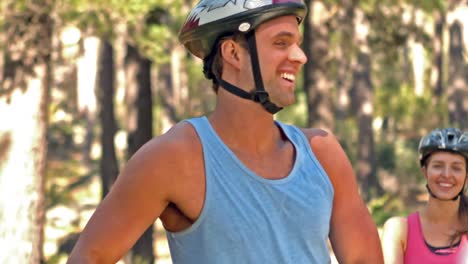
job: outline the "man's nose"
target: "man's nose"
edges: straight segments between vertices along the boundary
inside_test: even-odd
[[[295,61],[301,63],[299,64],[304,64],[307,62],[307,58],[300,46],[296,45],[293,46],[289,55],[289,59],[292,61]]]

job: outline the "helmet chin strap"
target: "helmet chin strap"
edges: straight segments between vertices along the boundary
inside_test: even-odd
[[[270,101],[269,94],[265,91],[262,79],[258,58],[258,54],[256,46],[255,31],[254,29],[246,34],[246,37],[250,54],[252,68],[255,84],[256,89],[250,93],[226,81],[221,79],[217,79],[217,81],[223,88],[229,92],[242,98],[254,101],[261,104],[265,110],[272,114],[279,112],[283,107],[279,107]]]

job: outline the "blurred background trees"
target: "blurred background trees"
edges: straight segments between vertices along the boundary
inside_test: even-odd
[[[125,161],[149,139],[164,132],[175,123],[189,117],[208,113],[213,109],[215,97],[210,83],[203,78],[200,61],[187,53],[177,40],[178,29],[195,1],[170,0],[36,0],[3,0],[0,5],[0,128],[0,263],[63,263],[73,244],[95,207],[110,189]],[[343,145],[354,166],[362,195],[379,226],[389,215],[404,214],[418,206],[418,201],[425,199],[424,184],[419,172],[416,149],[420,136],[437,127],[453,126],[468,130],[468,89],[467,85],[468,9],[466,1],[444,1],[404,0],[400,1],[306,0],[310,11],[303,24],[304,39],[303,48],[309,59],[302,73],[302,81],[296,91],[298,103],[276,115],[278,119],[301,126],[319,127],[333,131]],[[145,233],[122,261],[128,263],[171,263],[158,249],[164,241],[164,234],[155,222]]]

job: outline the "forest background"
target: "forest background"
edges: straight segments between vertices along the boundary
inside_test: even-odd
[[[63,263],[80,232],[101,199],[108,192],[125,162],[143,144],[183,119],[208,113],[213,109],[215,97],[209,82],[203,78],[200,61],[187,53],[177,40],[178,31],[195,0],[2,0],[0,6],[0,165],[0,263]],[[380,226],[390,215],[404,215],[417,208],[427,197],[417,161],[417,145],[420,137],[436,127],[455,126],[468,131],[468,9],[467,1],[458,0],[366,0],[306,0],[310,12],[302,25],[304,36],[303,48],[309,59],[303,70],[296,92],[299,102],[276,115],[277,119],[304,127],[320,127],[333,131],[338,137],[354,166],[360,190],[376,223]],[[126,263],[171,263],[160,222],[148,229],[122,261]],[[227,4],[240,0],[225,0]]]

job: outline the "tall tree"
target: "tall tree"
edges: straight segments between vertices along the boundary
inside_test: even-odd
[[[431,80],[432,92],[434,96],[435,104],[439,100],[444,91],[443,86],[443,44],[444,46],[443,37],[443,33],[445,25],[445,14],[440,10],[436,10],[434,13],[435,23],[434,27],[433,48],[433,58],[431,74]]]
[[[329,23],[330,17],[328,8],[323,1],[315,0],[305,0],[310,11],[305,18],[304,25],[304,50],[309,61],[304,65],[304,88],[307,96],[308,116],[308,126],[312,126],[321,127],[329,129],[333,129],[334,121],[331,98],[331,93],[332,83],[329,78],[328,68],[330,59],[329,52]]]
[[[372,197],[380,194],[381,190],[380,185],[377,179],[375,155],[374,136],[372,125],[373,121],[373,85],[371,79],[371,56],[368,41],[370,27],[369,22],[366,18],[364,12],[356,7],[354,24],[355,30],[354,34],[355,38],[355,44],[357,48],[356,62],[353,67],[353,75],[352,94],[354,109],[357,118],[359,135],[358,137],[357,160],[357,173],[363,197],[368,200]]]
[[[169,128],[180,120],[178,116],[177,106],[174,103],[171,86],[172,74],[171,70],[170,63],[166,63],[159,66],[157,71],[158,73],[158,83],[156,86],[158,100],[160,103],[162,109],[160,119],[160,132],[166,132]]]
[[[114,62],[113,47],[108,41],[104,40],[102,43],[99,67],[99,78],[98,95],[100,107],[99,115],[101,123],[101,134],[102,156],[100,162],[100,173],[102,185],[102,189],[101,196],[104,197],[108,193],[118,174],[119,170],[115,149],[114,140],[117,129],[114,112],[114,85],[115,81],[114,72]]]
[[[48,122],[48,102],[51,73],[51,54],[53,22],[51,15],[53,11],[53,1],[42,0],[32,2],[4,1],[5,18],[3,28],[3,33],[8,42],[5,48],[4,59],[5,65],[0,90],[0,142],[0,237],[3,245],[0,256],[0,263],[40,263],[43,259],[42,250],[45,206],[44,201],[44,192],[47,145],[46,133]]]
[[[83,150],[83,159],[86,166],[90,171],[91,163],[91,152],[92,146],[95,136],[95,128],[97,116],[96,82],[98,61],[99,54],[100,38],[86,34],[82,40],[83,44],[83,52],[77,62],[76,70],[77,76],[77,85],[76,83],[77,91],[77,106],[80,116],[84,119],[86,132]]]
[[[125,59],[126,71],[126,97],[128,112],[128,149],[127,153],[129,158],[141,147],[152,138],[153,126],[152,103],[151,78],[151,61],[141,56],[136,48],[127,44],[127,54]],[[152,223],[148,228],[136,242],[132,249],[132,257],[133,263],[146,264],[152,264],[155,258],[153,248],[153,232],[154,226]]]
[[[351,55],[353,52],[352,40],[353,42],[353,30],[354,32],[353,24],[349,21],[353,21],[354,13],[354,9],[356,5],[355,0],[339,0],[339,8],[338,15],[336,19],[337,28],[337,32],[339,32],[340,40],[336,53],[335,62],[337,63],[336,84],[336,119],[340,121],[344,120],[347,114],[350,103],[349,92],[351,85],[351,80],[350,76],[351,68]]]
[[[450,59],[449,68],[448,92],[449,96],[449,120],[451,124],[457,125],[464,130],[468,129],[468,83],[467,67],[464,61],[463,52],[463,43],[461,23],[457,20],[450,26],[449,55]]]

